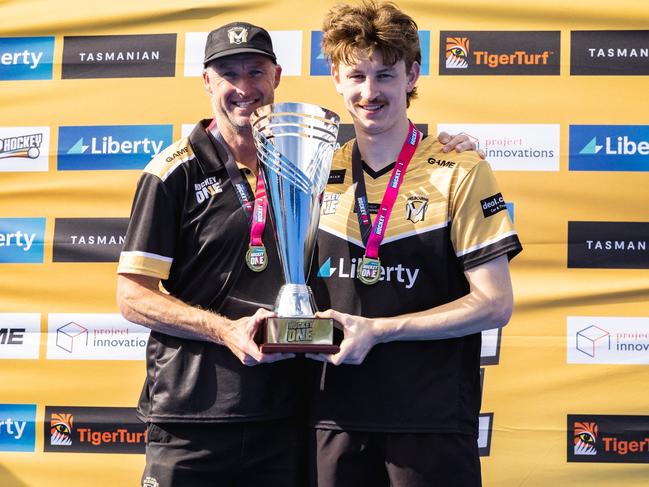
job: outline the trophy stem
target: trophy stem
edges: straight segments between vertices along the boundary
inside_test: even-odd
[[[277,297],[274,310],[278,316],[289,318],[313,318],[316,309],[314,299],[310,288],[305,284],[283,284]]]

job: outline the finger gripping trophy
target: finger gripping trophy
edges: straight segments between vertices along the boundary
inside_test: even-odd
[[[339,125],[339,116],[333,112],[315,105],[289,102],[266,105],[255,110],[251,117],[252,130],[268,199],[270,213],[285,281],[278,294],[274,309],[277,317],[268,319],[264,327],[262,352],[294,352],[335,353],[339,348],[333,344],[333,320],[313,318],[316,308],[311,290],[306,284],[307,272],[310,266],[315,244],[320,213],[320,203],[329,176]]]

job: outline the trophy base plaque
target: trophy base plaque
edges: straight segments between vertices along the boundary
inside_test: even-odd
[[[309,317],[294,317],[288,318],[275,317],[267,319],[263,327],[263,342],[260,346],[261,353],[323,353],[332,354],[339,352],[339,346],[333,344],[333,320]]]

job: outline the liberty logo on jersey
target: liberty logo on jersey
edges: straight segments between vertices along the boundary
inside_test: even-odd
[[[418,268],[413,269],[405,267],[401,264],[394,266],[381,266],[379,281],[392,282],[396,282],[400,284],[404,284],[406,289],[410,289],[415,285],[420,269]],[[344,258],[339,258],[338,263],[338,267],[331,267],[331,258],[327,258],[318,270],[317,277],[322,278],[327,278],[334,277],[355,279],[357,274],[357,265],[361,259],[353,258],[349,261]]]

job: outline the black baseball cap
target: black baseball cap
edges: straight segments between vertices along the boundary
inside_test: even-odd
[[[212,31],[208,35],[205,47],[204,67],[213,60],[232,55],[247,53],[254,53],[264,55],[270,58],[276,64],[276,57],[274,52],[270,35],[265,29],[245,22],[234,22],[222,26]]]

